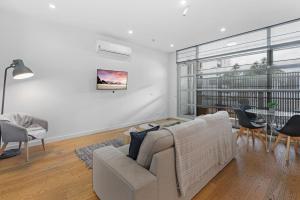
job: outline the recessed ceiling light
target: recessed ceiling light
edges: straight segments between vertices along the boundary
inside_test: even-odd
[[[174,44],[170,44],[170,47],[173,48],[174,46]]]
[[[128,34],[131,34],[129,35],[133,34],[133,30],[128,30]]]
[[[223,26],[220,30],[220,32],[225,32],[226,30],[225,26],[224,28]]]
[[[225,45],[229,46],[234,46],[238,44],[237,42],[230,42]]]
[[[180,4],[184,6],[187,5],[187,1],[185,0],[183,0],[179,3],[182,3]]]
[[[183,11],[182,15],[185,16],[186,16],[189,10],[189,7],[186,7]]]
[[[56,8],[55,4],[51,3],[49,3],[49,8],[54,9]]]

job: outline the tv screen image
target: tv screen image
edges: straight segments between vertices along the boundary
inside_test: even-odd
[[[102,69],[98,69],[97,72],[97,90],[126,90],[127,88],[127,86],[128,72],[124,71],[106,70]]]

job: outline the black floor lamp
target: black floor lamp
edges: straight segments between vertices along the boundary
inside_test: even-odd
[[[3,90],[2,101],[1,116],[4,112],[5,95],[6,83],[7,73],[8,69],[12,68],[13,70],[13,78],[16,79],[24,79],[32,77],[34,75],[32,71],[27,67],[26,67],[21,59],[15,59],[17,60],[13,60],[12,64],[5,69],[4,78]],[[21,154],[20,153],[19,149],[13,149],[5,151],[0,155],[0,159],[3,159],[15,156],[19,154]],[[0,131],[0,146],[2,142],[2,138],[1,129]]]

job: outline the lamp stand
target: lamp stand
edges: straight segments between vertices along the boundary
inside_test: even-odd
[[[0,160],[16,156],[20,154],[22,152],[18,149],[11,149],[9,150],[3,151],[3,152],[0,156]],[[5,95],[6,83],[7,73],[8,69],[13,68],[13,64],[11,65],[5,69],[4,77],[3,90],[2,100],[1,115],[3,115],[4,111]],[[0,129],[0,147],[2,144],[2,134]]]
[[[4,78],[3,89],[2,100],[1,115],[3,115],[4,111],[5,96],[6,85],[7,73],[8,69],[13,68],[13,66],[11,65],[5,69]]]

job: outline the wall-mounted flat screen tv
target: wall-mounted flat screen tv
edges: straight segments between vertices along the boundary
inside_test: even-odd
[[[126,90],[127,88],[128,72],[124,71],[107,70],[101,69],[97,69],[97,90]]]

